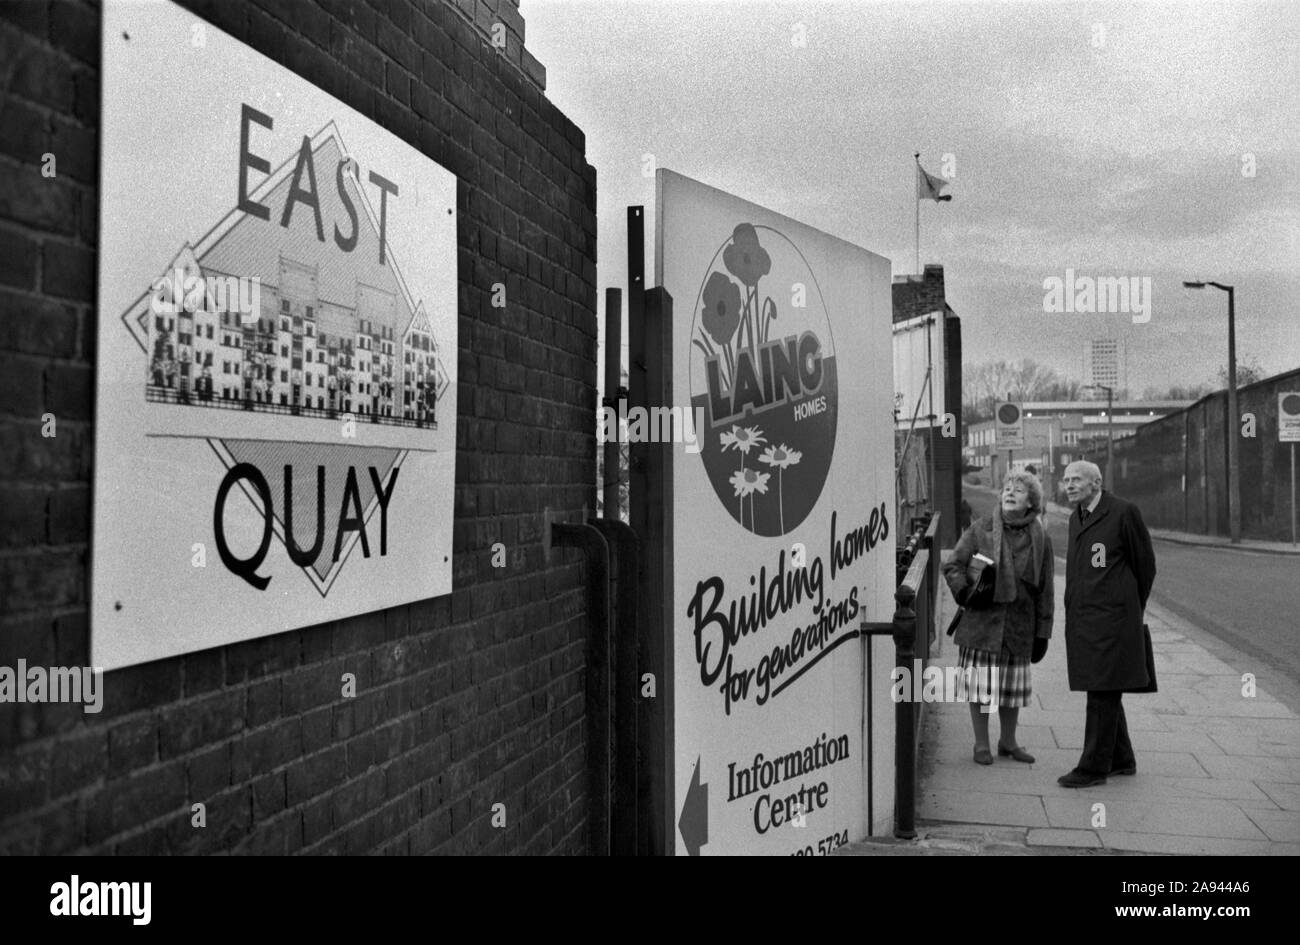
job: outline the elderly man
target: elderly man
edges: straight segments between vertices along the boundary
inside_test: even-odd
[[[1100,469],[1089,461],[1069,464],[1062,481],[1074,512],[1070,515],[1065,588],[1065,636],[1070,690],[1088,692],[1083,753],[1075,769],[1057,780],[1063,787],[1078,788],[1105,783],[1109,775],[1135,775],[1136,763],[1121,702],[1123,692],[1147,691],[1151,682],[1147,669],[1143,615],[1156,571],[1151,539],[1137,507],[1103,490]]]

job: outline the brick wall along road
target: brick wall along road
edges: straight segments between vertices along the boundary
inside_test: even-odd
[[[431,2],[400,0],[259,0],[250,3],[186,2],[182,6],[310,81],[419,149],[459,177],[459,404],[454,543],[454,595],[106,674],[103,713],[88,716],[76,705],[0,704],[0,853],[405,852],[582,852],[587,818],[583,670],[585,569],[575,552],[543,562],[540,513],[545,505],[574,515],[595,504],[595,172],[585,161],[585,135],[544,98],[545,71],[522,46],[525,28],[514,0]],[[94,399],[100,14],[89,2],[0,2],[0,426],[0,664],[85,665],[90,661],[87,605]],[[509,548],[507,569],[491,568],[491,544]],[[491,285],[507,285],[507,308],[490,307]],[[341,698],[340,676],[356,674],[357,698]],[[191,803],[206,804],[207,827],[191,827]],[[495,22],[506,26],[504,52],[488,44]],[[57,415],[57,436],[41,436],[43,413]],[[56,154],[57,178],[41,177],[41,159]],[[490,825],[495,803],[506,804],[506,828]]]

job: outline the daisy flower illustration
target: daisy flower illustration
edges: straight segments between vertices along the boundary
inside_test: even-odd
[[[742,469],[731,475],[729,481],[735,489],[735,496],[739,498],[741,503],[741,520],[744,525],[744,503],[747,496],[750,500],[750,520],[752,529],[754,520],[753,505],[753,494],[757,492],[763,494],[767,494],[767,484],[770,478],[770,473],[759,473],[753,469]]]
[[[734,446],[742,455],[742,469],[743,467],[743,455],[747,455],[751,448],[767,442],[760,428],[742,428],[733,424],[732,431],[721,433],[721,445],[723,451]]]
[[[730,432],[724,432],[720,435],[721,441],[721,452],[733,447],[741,454],[739,475],[746,473],[745,466],[745,457],[751,449],[767,441],[758,427],[750,427],[742,428],[734,424]],[[769,474],[763,474],[763,484],[760,491],[766,493],[766,484]],[[744,511],[744,499],[742,495],[741,502],[741,517],[743,525]],[[732,476],[731,482],[739,490],[740,486],[736,484],[736,476]],[[751,495],[753,490],[751,489],[746,495]],[[738,490],[736,495],[741,496]]]
[[[779,446],[769,446],[759,457],[759,461],[777,469],[778,481],[779,523],[781,531],[784,535],[783,512],[783,471],[790,466],[798,464],[802,458],[802,454],[783,443]]]

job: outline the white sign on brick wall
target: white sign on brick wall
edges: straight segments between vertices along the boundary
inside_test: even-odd
[[[456,178],[409,145],[296,75],[174,4],[109,2],[104,9],[98,361],[92,590],[92,658],[108,669],[320,623],[451,592],[457,360]]]

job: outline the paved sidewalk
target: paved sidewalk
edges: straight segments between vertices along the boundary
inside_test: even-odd
[[[1037,760],[1032,766],[997,757],[991,767],[972,762],[973,735],[966,703],[929,704],[923,731],[917,806],[918,841],[869,840],[843,851],[850,854],[937,855],[1068,853],[1110,854],[1121,853],[1257,855],[1300,854],[1300,716],[1262,690],[1251,699],[1242,695],[1242,672],[1200,646],[1181,619],[1153,605],[1146,612],[1152,632],[1159,692],[1152,695],[1125,695],[1124,705],[1139,768],[1135,777],[1113,777],[1104,785],[1075,791],[1057,786],[1056,779],[1076,765],[1082,746],[1086,695],[1068,690],[1063,629],[1064,561],[1057,559],[1055,632],[1045,661],[1033,667],[1031,706],[1021,710],[1018,740]],[[956,666],[956,647],[945,636],[935,666]],[[938,633],[946,627],[956,606],[943,586]],[[997,739],[997,715],[990,722],[991,739]]]

